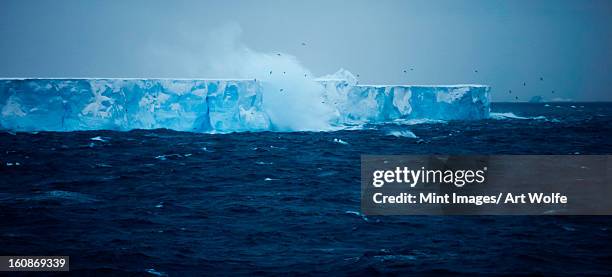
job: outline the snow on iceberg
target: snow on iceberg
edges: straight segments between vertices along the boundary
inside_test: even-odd
[[[47,131],[155,129],[164,128],[180,131],[205,132],[262,131],[292,131],[276,128],[266,104],[266,88],[272,87],[264,81],[251,79],[229,80],[175,79],[0,79],[0,128],[18,131]],[[384,122],[400,119],[463,120],[489,118],[489,87],[477,85],[437,86],[377,86],[357,85],[356,79],[350,72],[341,70],[336,75],[315,80],[324,92],[322,101],[334,114],[329,125],[339,126],[357,121],[371,123]],[[277,117],[284,112],[275,111]],[[272,98],[275,93],[270,93],[267,98]]]

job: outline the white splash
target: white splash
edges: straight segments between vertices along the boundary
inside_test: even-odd
[[[306,68],[293,56],[282,52],[263,53],[250,49],[239,40],[243,29],[237,24],[229,24],[211,33],[207,45],[203,51],[209,52],[202,55],[206,58],[202,62],[207,63],[206,70],[201,73],[205,76],[230,76],[238,78],[253,79],[260,81],[263,87],[263,107],[270,119],[273,129],[279,131],[327,131],[331,129],[331,123],[335,115],[334,110],[323,101],[324,89],[322,85],[314,80],[310,71]],[[213,57],[210,53],[214,53]]]
[[[396,130],[392,131],[389,131],[386,135],[398,137],[413,138],[415,139],[418,138],[412,131],[406,130]]]

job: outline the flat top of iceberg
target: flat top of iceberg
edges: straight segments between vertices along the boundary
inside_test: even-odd
[[[355,86],[360,87],[425,87],[430,88],[435,87],[446,87],[444,88],[451,87],[456,88],[463,87],[489,87],[488,85],[476,84],[464,84],[442,85],[422,85],[402,84],[360,84]]]
[[[193,80],[200,81],[252,81],[256,78],[147,78],[121,78],[111,77],[113,78],[95,77],[90,78],[88,77],[0,77],[0,80],[182,80],[189,81]]]
[[[109,78],[101,77],[91,77],[93,78],[85,77],[0,77],[0,80],[6,81],[7,80],[147,80],[190,81],[253,81],[257,78],[155,78],[119,78],[113,77]],[[478,84],[464,84],[442,85],[425,85],[403,84],[356,84],[357,87],[426,87],[431,88],[442,87],[446,88],[473,87],[489,87],[488,85]],[[346,79],[338,78],[316,78],[315,81],[324,82],[343,82],[347,81]]]
[[[477,84],[460,84],[444,85],[438,84],[434,85],[416,84],[358,84],[354,87],[424,87],[431,88],[442,87],[446,88],[450,87],[452,88],[467,87],[490,87],[489,85]],[[324,82],[342,82],[347,81],[344,79],[338,79],[320,78],[316,78],[315,81]]]

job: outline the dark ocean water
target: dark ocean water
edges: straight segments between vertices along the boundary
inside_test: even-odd
[[[612,275],[612,216],[391,216],[365,217],[360,214],[360,154],[612,154],[612,103],[557,103],[551,104],[494,104],[492,108],[498,119],[405,125],[392,124],[367,126],[363,129],[332,132],[201,134],[164,130],[120,132],[100,131],[58,133],[0,133],[0,255],[69,255],[73,275],[113,274],[118,275],[166,275],[174,276],[216,274],[365,274],[388,273],[441,274],[483,274]],[[411,138],[409,130],[419,138]],[[514,115],[525,119],[511,119]]]

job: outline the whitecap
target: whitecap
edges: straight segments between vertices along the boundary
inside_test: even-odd
[[[505,113],[490,113],[490,118],[498,120],[511,119],[530,119],[527,117],[518,116],[511,112],[507,112]]]
[[[57,190],[49,191],[35,196],[31,199],[39,200],[54,199],[60,199],[69,200],[77,202],[94,202],[98,200],[88,195],[76,192]]]
[[[104,138],[100,136],[97,136],[89,139],[93,141],[108,142],[108,138]]]
[[[284,147],[270,146],[270,149],[274,149],[285,150],[288,148]]]
[[[375,258],[382,262],[391,261],[412,261],[417,259],[417,257],[413,255],[378,255],[373,257]]]
[[[563,229],[570,232],[576,231],[576,229],[574,227],[566,225],[563,225],[562,228]]]
[[[349,210],[350,211],[346,211],[345,214],[348,214],[357,216],[361,217],[364,221],[368,222],[370,220],[365,215],[357,211],[353,211]]]
[[[391,122],[398,125],[410,125],[429,124],[445,124],[448,122],[444,120],[429,119],[423,118],[425,119],[397,119]]]
[[[337,125],[333,125],[331,126],[329,131],[337,131],[344,130],[348,131],[361,130],[374,129],[372,128],[367,128],[365,127],[367,123],[363,121],[352,121],[350,122],[345,122],[341,124]]]
[[[320,173],[316,175],[318,176],[321,177],[326,177],[335,175],[338,173],[335,171],[325,171],[323,172]]]
[[[390,131],[385,135],[399,137],[411,138],[415,139],[419,137],[414,134],[414,133],[408,130],[392,130],[394,131]]]
[[[336,138],[335,139],[334,137],[333,142],[345,145],[348,145],[349,143],[340,139]]]
[[[168,276],[165,272],[161,272],[156,270],[152,268],[148,269],[146,269],[145,272],[156,276]]]
[[[156,159],[164,161],[171,157],[176,157],[178,158],[187,157],[180,154],[166,154],[168,155],[164,155],[156,156],[155,159]],[[190,153],[189,155],[191,155]]]
[[[507,112],[505,113],[490,113],[490,117],[491,119],[500,120],[512,119],[521,120],[548,120],[545,116],[541,116],[529,117],[519,116],[511,112]]]

